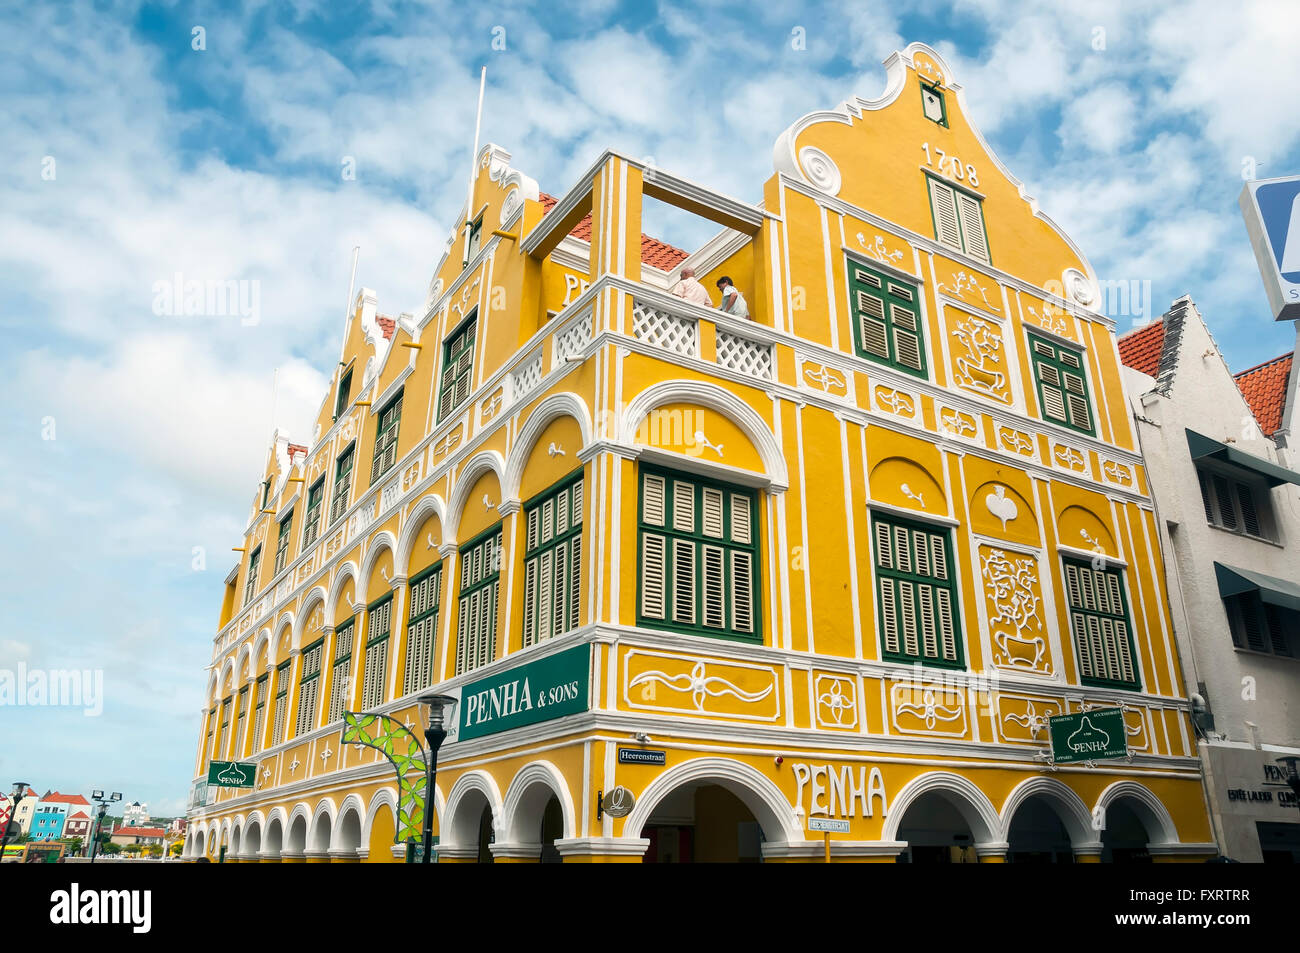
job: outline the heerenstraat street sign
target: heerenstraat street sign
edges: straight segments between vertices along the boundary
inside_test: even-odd
[[[1070,763],[1127,757],[1127,736],[1122,709],[1110,708],[1049,717],[1049,728],[1053,758],[1056,763]]]

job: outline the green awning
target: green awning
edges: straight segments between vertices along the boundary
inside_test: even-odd
[[[1255,472],[1267,480],[1270,487],[1274,487],[1284,483],[1291,483],[1300,486],[1300,474],[1264,459],[1219,442],[1188,429],[1186,433],[1192,459],[1196,460],[1209,457]]]
[[[1221,597],[1225,598],[1251,592],[1258,592],[1263,602],[1300,612],[1300,583],[1280,579],[1261,573],[1229,566],[1215,562],[1216,577]]]

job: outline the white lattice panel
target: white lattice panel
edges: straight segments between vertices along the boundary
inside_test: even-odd
[[[636,337],[649,343],[685,356],[696,356],[698,348],[696,321],[657,309],[640,302],[635,302],[632,314],[633,332]]]
[[[542,357],[540,353],[523,365],[512,374],[512,392],[516,401],[521,401],[540,383],[542,376]]]
[[[723,367],[765,380],[772,380],[772,349],[770,345],[720,330],[717,334],[717,363]]]
[[[384,488],[381,494],[379,509],[380,512],[385,512],[397,504],[401,496],[401,480],[394,479],[391,483]]]
[[[572,322],[561,332],[557,335],[554,345],[554,361],[557,366],[561,364],[569,357],[579,354],[592,339],[592,316],[590,310],[587,313]]]

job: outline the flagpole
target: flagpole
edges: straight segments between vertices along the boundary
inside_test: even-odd
[[[471,156],[471,166],[467,189],[464,248],[463,264],[467,265],[469,258],[469,245],[473,223],[473,209],[474,189],[477,171],[477,155],[479,143],[486,74],[486,65],[481,70],[479,95],[477,108],[473,150]]]

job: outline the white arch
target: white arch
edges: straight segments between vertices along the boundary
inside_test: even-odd
[[[228,685],[232,692],[235,688],[234,673],[234,655],[228,655],[222,665],[220,677],[218,683],[220,696],[224,698]]]
[[[343,591],[344,586],[349,579],[353,580],[352,608],[365,601],[360,590],[361,584],[357,564],[349,559],[338,566],[329,585],[327,602],[325,607],[328,614],[333,612]],[[334,621],[327,616],[326,625],[333,625]]]
[[[284,828],[282,847],[283,851],[289,851],[300,852],[305,850],[311,830],[311,826],[313,818],[310,807],[304,802],[300,802],[293,809]],[[302,825],[302,839],[300,844],[294,842],[294,833],[300,821]]]
[[[404,578],[408,577],[410,560],[417,544],[416,534],[427,518],[432,515],[437,515],[444,538],[446,533],[445,504],[441,497],[434,492],[423,497],[417,502],[408,515],[400,533],[398,543],[394,553],[394,575]]]
[[[307,623],[311,616],[313,611],[318,605],[322,608],[322,612],[331,611],[333,603],[330,599],[330,592],[322,585],[318,584],[311,589],[303,599],[303,609],[294,620],[291,641],[291,650],[301,647]],[[275,661],[283,661],[281,658]]]
[[[288,829],[288,822],[283,808],[276,806],[270,813],[266,825],[266,829],[264,837],[265,845],[262,849],[262,856],[269,858],[279,858],[283,851]]]
[[[351,849],[358,850],[366,846],[365,830],[366,820],[366,809],[360,797],[355,793],[351,793],[344,799],[332,821],[330,836],[328,847],[331,851],[344,849],[342,842],[342,829],[346,819],[350,815],[355,815],[357,823],[358,841]]]
[[[649,386],[629,402],[620,423],[619,441],[629,444],[634,440],[638,428],[651,411],[663,404],[676,401],[699,404],[721,413],[746,434],[758,452],[773,491],[782,491],[788,487],[789,481],[785,460],[778,443],[768,424],[747,404],[737,396],[717,385],[701,381],[681,380],[668,380]]]
[[[378,532],[367,541],[366,551],[363,557],[359,577],[361,581],[360,586],[368,590],[370,579],[379,556],[386,551],[393,553],[394,570],[396,574],[396,539],[391,532],[385,529]]]
[[[889,813],[883,826],[881,839],[885,841],[899,841],[898,834],[909,807],[926,794],[938,794],[963,817],[970,829],[976,845],[1005,843],[1001,836],[1002,822],[988,797],[978,787],[965,777],[947,771],[934,771],[921,774],[907,783],[895,796],[889,807]]]
[[[502,479],[502,495],[505,500],[518,500],[523,472],[535,445],[543,430],[556,419],[563,416],[573,416],[580,429],[583,447],[590,443],[592,438],[592,427],[589,409],[584,400],[574,393],[565,391],[550,395],[533,410],[518,433],[511,448]],[[569,452],[576,458],[576,451],[581,448],[571,448]]]
[[[363,846],[368,847],[370,840],[373,822],[380,808],[386,805],[391,809],[395,826],[397,822],[398,803],[395,790],[391,786],[381,788],[372,795],[368,806],[362,814],[362,836]]]
[[[1045,776],[1027,778],[1015,786],[1006,798],[1000,813],[1001,825],[999,840],[1009,842],[1011,828],[1016,811],[1028,800],[1036,796],[1041,797],[1051,802],[1059,819],[1065,828],[1074,847],[1099,845],[1098,832],[1092,828],[1091,815],[1082,799],[1073,789],[1058,779]]]
[[[536,820],[540,826],[541,817],[551,794],[559,801],[563,818],[563,838],[576,837],[574,808],[570,791],[560,771],[550,761],[538,760],[525,765],[513,779],[503,801],[503,838],[506,843],[533,843],[538,829],[528,830],[521,829],[521,822]],[[545,788],[547,793],[541,798],[536,797],[538,787]]]
[[[258,858],[262,847],[263,832],[265,824],[260,811],[254,811],[249,816],[245,824],[241,840],[240,859],[254,860]]]
[[[210,709],[215,706],[219,698],[219,691],[220,683],[218,671],[213,671],[209,684],[207,695],[207,703],[206,707]]]
[[[503,814],[503,802],[496,782],[486,771],[474,770],[459,777],[448,794],[446,806],[439,816],[440,845],[445,845],[451,848],[477,846],[479,814],[465,815],[461,809],[466,798],[478,792],[485,798],[491,811],[494,830],[499,828]]]
[[[255,641],[260,641],[265,637],[269,637],[269,628],[265,627],[258,634],[257,639],[244,642],[239,651],[236,658],[235,671],[237,680],[236,687],[243,683],[240,680],[240,674],[243,670],[247,664],[249,676],[252,677],[256,675],[252,668],[254,655],[253,654]]]
[[[759,823],[768,842],[783,843],[803,841],[804,836],[786,796],[769,779],[756,769],[742,762],[722,757],[701,757],[683,763],[656,777],[639,796],[623,827],[623,838],[638,838],[658,803],[678,787],[695,782],[718,784],[737,796],[753,814]]]
[[[480,477],[491,471],[496,475],[500,485],[504,487],[504,461],[501,454],[495,450],[483,450],[476,454],[460,469],[447,506],[447,513],[443,528],[444,542],[455,540],[464,509],[469,502],[468,497],[474,485]],[[497,505],[504,501],[498,499]]]
[[[321,799],[312,813],[307,827],[306,850],[325,850],[329,848],[337,818],[339,813],[332,798],[325,797]],[[320,836],[323,832],[323,842]]]
[[[1102,791],[1096,803],[1096,809],[1102,818],[1114,802],[1121,799],[1126,799],[1147,832],[1149,845],[1179,844],[1179,837],[1173,821],[1166,808],[1157,796],[1145,786],[1135,781],[1126,780],[1114,782]]]

